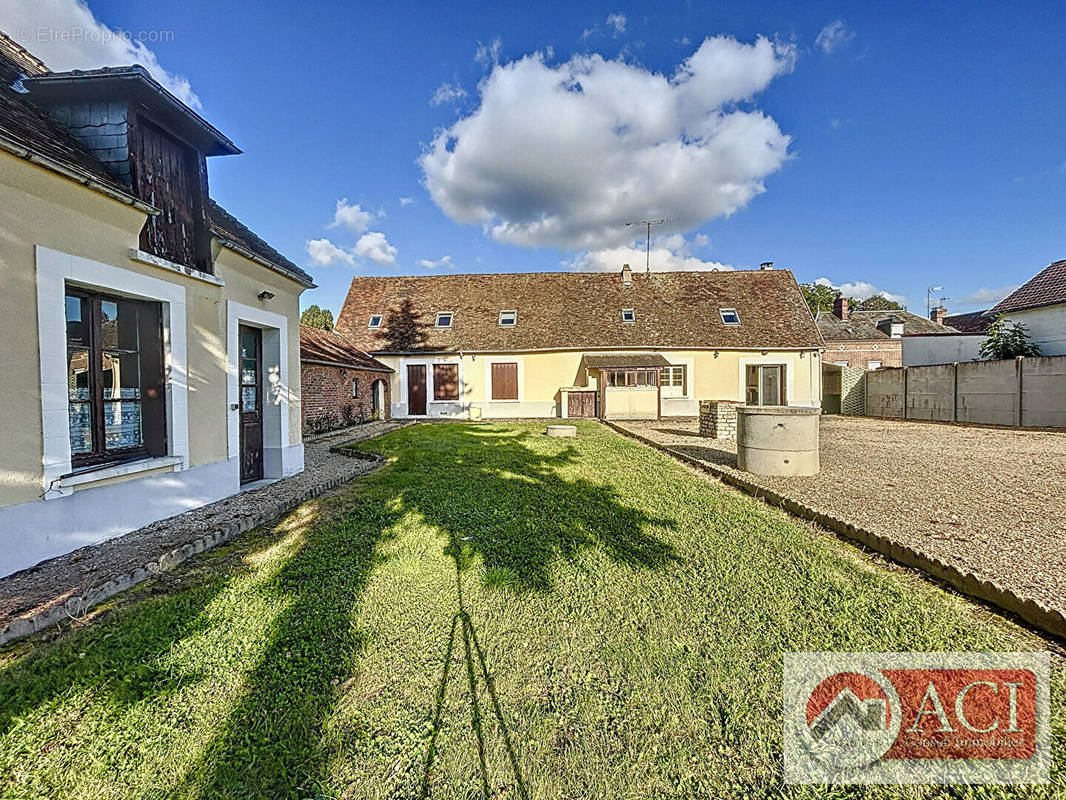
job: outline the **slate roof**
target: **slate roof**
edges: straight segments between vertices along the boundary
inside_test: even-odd
[[[992,321],[987,310],[973,312],[946,316],[944,319],[944,324],[961,332],[968,333],[985,333]]]
[[[883,311],[851,311],[848,321],[843,321],[830,312],[820,312],[817,316],[817,325],[825,341],[874,340],[891,339],[891,336],[878,329],[878,323],[890,317],[904,324],[903,335],[929,335],[958,333],[954,329],[913,313],[901,310]]]
[[[1052,263],[1031,279],[986,312],[991,316],[1007,312],[1066,303],[1066,259]]]
[[[300,324],[300,357],[302,361],[380,372],[393,372],[393,370],[357,348],[347,339],[339,334]]]
[[[506,352],[571,349],[585,350],[671,348],[790,349],[819,348],[824,344],[790,270],[758,270],[754,271],[712,271],[633,274],[630,286],[624,285],[619,273],[518,273],[354,278],[336,327],[359,347],[373,353],[423,351],[448,352]],[[417,324],[428,336],[424,345],[402,347],[388,340],[388,314],[409,299]],[[718,308],[737,308],[742,325],[726,327],[719,317]],[[454,311],[452,328],[434,328],[436,311]],[[505,328],[497,324],[500,310],[517,310],[517,325]],[[370,315],[385,315],[387,326],[378,331],[367,328]],[[622,308],[635,308],[635,323],[625,324],[621,318]]]

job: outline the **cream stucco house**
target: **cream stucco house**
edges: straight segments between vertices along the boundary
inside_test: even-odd
[[[209,198],[206,159],[239,152],[232,142],[137,67],[55,73],[0,34],[0,313],[5,333],[0,370],[0,576],[235,493],[251,482],[293,474],[303,469],[299,399],[299,296],[312,280]]]
[[[697,415],[701,399],[817,407],[821,401],[820,335],[791,271],[765,269],[635,274],[626,266],[618,273],[536,273],[354,278],[336,329],[394,370],[391,412],[397,417],[585,417],[645,419]]]

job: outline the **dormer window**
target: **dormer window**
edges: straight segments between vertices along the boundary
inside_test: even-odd
[[[514,327],[517,322],[517,311],[513,310],[503,310],[499,312],[499,319],[498,324],[502,327]]]
[[[624,308],[621,310],[622,322],[625,324],[635,324],[635,309],[631,308]]]
[[[451,328],[453,321],[453,312],[448,311],[446,312],[436,312],[435,327],[440,328]]]
[[[723,324],[729,326],[739,326],[741,323],[739,315],[735,308],[719,308],[720,317]]]
[[[370,316],[368,324],[368,328],[375,329],[380,328],[382,325],[383,316],[379,314],[375,314]]]

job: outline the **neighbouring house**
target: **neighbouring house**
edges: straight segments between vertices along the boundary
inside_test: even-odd
[[[377,418],[387,418],[389,414],[391,368],[358,349],[347,339],[338,333],[300,325],[301,394],[304,432],[317,433]]]
[[[906,325],[902,342],[903,366],[917,366],[981,360],[980,346],[987,338],[987,318],[983,326],[979,316],[982,312],[949,316],[945,307],[939,305],[931,310],[930,318],[938,327]]]
[[[1026,325],[1030,341],[1040,347],[1042,355],[1049,356],[1066,354],[1066,259],[1052,263],[993,307],[987,313],[990,322],[1002,314],[1009,320]]]
[[[816,322],[825,342],[824,364],[872,370],[881,368],[907,366],[912,359],[917,363],[939,363],[921,360],[930,350],[930,341],[945,345],[944,352],[952,348],[961,352],[973,342],[974,358],[980,339],[968,335],[961,339],[959,332],[942,323],[947,311],[941,307],[932,310],[931,320],[904,310],[874,311],[850,310],[847,298],[837,295],[832,312],[818,312]],[[972,360],[969,358],[955,358],[947,360]]]
[[[137,66],[55,73],[12,41],[0,35],[0,270],[4,277],[0,308],[6,339],[0,358],[0,439],[0,576],[236,493],[246,484],[303,470],[299,382],[299,297],[313,279],[212,201],[208,191],[207,159],[241,152],[228,138]]]
[[[568,417],[651,418],[698,415],[700,400],[819,406],[821,393],[820,336],[791,271],[769,269],[634,274],[627,264],[619,273],[550,273],[466,274],[417,277],[354,277],[336,328],[360,348],[395,370],[391,411],[395,417]]]

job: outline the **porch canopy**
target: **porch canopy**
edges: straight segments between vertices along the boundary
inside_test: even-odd
[[[611,354],[584,354],[583,359],[587,368],[592,369],[616,370],[639,369],[655,369],[672,366],[660,353],[613,353]]]

